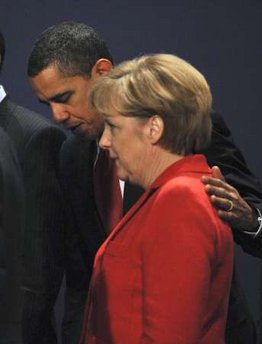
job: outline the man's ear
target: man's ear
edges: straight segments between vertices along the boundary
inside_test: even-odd
[[[101,76],[105,74],[110,71],[113,67],[112,63],[110,60],[103,58],[102,58],[98,60],[97,61],[93,67],[91,71],[91,76],[92,78],[96,78]]]
[[[161,138],[164,132],[164,124],[163,120],[160,116],[156,115],[155,115],[151,117],[150,117],[146,125],[146,130],[147,136],[149,140],[152,144],[157,144]]]

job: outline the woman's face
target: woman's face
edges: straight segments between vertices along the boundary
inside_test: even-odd
[[[146,120],[133,117],[126,117],[118,113],[115,113],[110,115],[105,116],[105,128],[103,133],[99,142],[100,147],[109,151],[111,158],[115,160],[117,168],[118,175],[121,180],[128,181],[143,186],[143,181],[145,174],[145,170],[147,155],[149,152],[149,146],[147,141],[145,132],[146,128]]]

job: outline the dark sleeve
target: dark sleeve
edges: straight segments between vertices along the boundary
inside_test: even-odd
[[[21,268],[20,264],[21,254],[20,246],[24,222],[24,194],[22,176],[17,158],[11,142],[6,134],[0,130],[0,342],[22,344],[21,333],[21,316],[22,296],[20,287],[21,281],[20,276]]]
[[[24,267],[23,280],[24,299],[23,316],[23,338],[25,343],[56,343],[55,334],[52,324],[52,314],[55,303],[61,284],[64,272],[64,265],[65,259],[64,255],[65,207],[61,190],[59,174],[59,153],[61,145],[65,138],[65,134],[58,128],[49,126],[39,129],[27,143],[22,160],[22,166],[26,197],[26,221],[23,250],[23,263]]]
[[[236,146],[233,140],[232,135],[220,114],[214,112],[212,114],[212,122],[213,126],[211,142],[210,146],[203,152],[207,157],[209,165],[212,166],[216,165],[219,166],[227,182],[236,188],[240,194],[249,204],[253,209],[258,208],[262,211],[262,191],[261,186],[258,180],[249,169],[243,156],[239,149]],[[262,257],[262,239],[260,238],[255,239],[249,235],[243,233],[235,227],[233,231],[235,241],[242,246],[243,249],[249,254]]]

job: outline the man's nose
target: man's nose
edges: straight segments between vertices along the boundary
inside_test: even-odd
[[[68,119],[69,118],[69,114],[67,110],[65,108],[63,104],[57,103],[50,103],[50,105],[52,113],[53,118],[56,123],[61,123]]]

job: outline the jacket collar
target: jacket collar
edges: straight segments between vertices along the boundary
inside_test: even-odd
[[[9,117],[9,113],[13,113],[16,106],[10,99],[9,95],[7,94],[0,104],[0,126],[4,128],[6,128],[8,125]]]
[[[150,197],[162,186],[175,177],[186,174],[194,172],[195,173],[199,173],[200,177],[205,174],[210,173],[207,165],[206,159],[203,155],[199,154],[194,154],[196,155],[188,156],[174,163],[167,168],[152,184],[144,193],[140,198],[135,204],[126,214],[114,229],[102,246],[106,246],[111,240],[113,240],[118,233],[123,227],[137,212]]]

